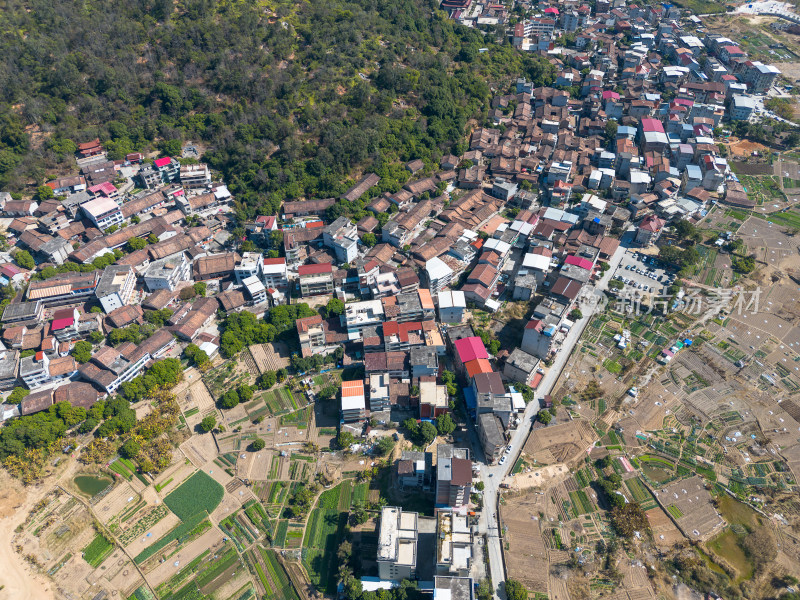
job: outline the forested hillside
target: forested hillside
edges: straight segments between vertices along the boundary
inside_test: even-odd
[[[224,175],[249,215],[259,212],[274,213],[283,199],[335,196],[348,186],[348,177],[369,169],[380,174],[382,190],[397,190],[407,176],[400,163],[415,158],[433,160],[450,151],[459,152],[468,119],[485,116],[491,85],[506,85],[520,75],[548,84],[554,75],[552,67],[540,59],[518,53],[507,42],[497,46],[479,32],[452,24],[432,0],[311,0],[304,2],[173,0],[9,0],[0,13],[0,189],[29,192],[47,176],[73,163],[74,144],[100,137],[115,159],[132,151],[156,148],[174,154],[180,141],[191,140],[208,148],[205,158]]]

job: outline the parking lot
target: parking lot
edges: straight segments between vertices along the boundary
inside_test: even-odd
[[[624,290],[632,291],[635,289],[650,292],[660,293],[664,288],[669,286],[674,279],[674,269],[662,264],[657,257],[642,254],[637,251],[629,250],[622,259],[613,278],[624,283]]]

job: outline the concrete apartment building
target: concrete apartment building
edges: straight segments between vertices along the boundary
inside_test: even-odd
[[[116,309],[129,304],[133,297],[136,280],[136,276],[132,267],[127,265],[111,265],[105,268],[101,277],[95,290],[95,295],[100,302],[105,312],[109,313]]]
[[[442,511],[437,514],[437,536],[438,542],[436,568],[436,575],[468,577],[472,566],[472,546],[473,542],[471,529],[466,515]]]
[[[474,580],[470,577],[453,577],[436,575],[434,579],[433,600],[474,600]]]
[[[425,272],[431,296],[436,295],[443,291],[452,281],[454,274],[453,270],[445,263],[437,257],[427,261],[425,267]]]
[[[349,263],[355,260],[358,255],[357,247],[358,241],[358,235],[356,226],[351,222],[349,218],[342,216],[323,229],[323,244],[328,247],[334,250],[337,260],[343,263]]]
[[[415,579],[417,574],[418,515],[416,512],[407,512],[398,507],[384,507],[381,512],[377,559],[380,580],[391,580]]]
[[[469,450],[465,448],[456,448],[448,444],[437,445],[437,473],[436,477],[435,502],[436,507],[456,507],[465,506],[469,501],[469,494],[472,483],[472,463],[469,457]]]
[[[202,164],[196,165],[181,165],[179,168],[179,176],[181,185],[187,189],[193,189],[206,188],[211,182],[211,174],[207,165]]]
[[[100,230],[105,230],[114,225],[120,225],[124,220],[121,210],[116,201],[110,198],[104,197],[99,197],[82,204],[80,207],[83,212],[92,223]]]
[[[173,256],[164,258],[150,263],[144,273],[143,277],[145,285],[150,292],[162,289],[175,290],[179,283],[183,281],[188,281],[191,269],[190,264],[183,252]]]
[[[483,448],[486,459],[492,463],[499,459],[505,440],[503,429],[498,417],[491,413],[484,413],[478,416],[478,427],[479,439]]]
[[[364,390],[364,383],[361,379],[356,381],[343,381],[341,387],[341,421],[345,423],[360,422],[366,420],[366,402]]]
[[[391,410],[390,383],[390,378],[388,373],[371,373],[369,377],[369,383],[370,387],[369,394],[369,404],[371,413]]]
[[[303,265],[298,268],[298,272],[301,294],[303,297],[328,294],[333,293],[334,289],[333,268],[330,263],[315,264]]]

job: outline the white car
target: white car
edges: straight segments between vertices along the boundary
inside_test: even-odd
[[[503,465],[506,461],[507,457],[508,456],[504,455],[500,458],[499,463],[499,465]]]
[[[506,447],[505,452],[506,455],[510,454],[512,451],[512,446],[510,445]]]

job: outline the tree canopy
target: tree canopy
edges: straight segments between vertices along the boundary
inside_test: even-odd
[[[396,191],[409,176],[400,163],[416,158],[432,159],[458,148],[469,118],[480,117],[487,108],[493,82],[524,76],[538,86],[552,84],[555,69],[544,58],[519,51],[450,20],[433,0],[385,0],[371,4],[354,0],[312,1],[299,4],[279,0],[266,11],[256,3],[191,2],[178,12],[165,0],[143,3],[125,0],[100,6],[75,4],[66,0],[35,0],[28,4],[9,4],[0,15],[2,30],[10,33],[0,41],[0,187],[9,184],[12,191],[42,184],[46,170],[72,164],[77,143],[99,137],[111,159],[121,159],[130,151],[158,148],[162,155],[178,155],[182,140],[197,140],[210,149],[204,157],[221,174],[240,201],[241,216],[277,212],[282,200],[303,197],[337,197],[352,183],[347,177],[355,167],[372,170],[382,177],[377,192]],[[27,127],[48,131],[42,144],[32,144]]]

